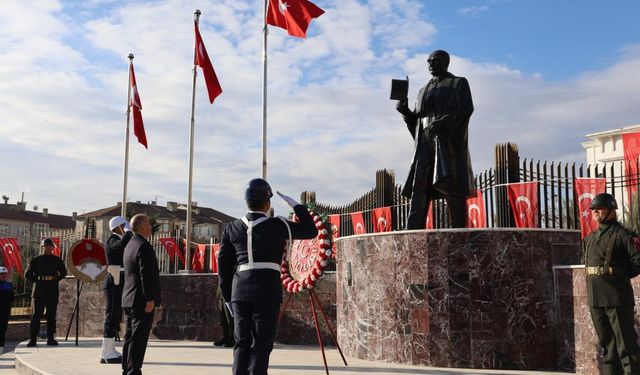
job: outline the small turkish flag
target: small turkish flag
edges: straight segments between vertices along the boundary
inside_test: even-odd
[[[336,243],[335,241],[340,237],[340,215],[336,214],[337,215],[329,215],[329,219],[331,227],[332,239],[332,245],[333,251],[332,255],[335,259]]]
[[[288,31],[288,34],[295,37],[306,38],[306,31],[313,18],[317,18],[325,12],[323,10],[311,2],[306,0],[269,0],[269,6],[267,10],[267,15],[266,20],[268,24],[282,28]]]
[[[133,64],[134,63],[130,62],[130,101],[129,105],[132,110],[133,114],[134,134],[137,138],[139,143],[145,146],[145,148],[148,148],[146,135],[145,131],[141,112],[142,108],[137,86]]]
[[[583,239],[592,231],[598,228],[598,223],[593,218],[590,211],[590,206],[593,199],[597,194],[605,192],[606,180],[605,178],[575,178],[574,183],[575,199],[577,203],[580,217],[581,235]]]
[[[219,82],[205,47],[197,24],[194,20],[195,30],[195,61],[194,63],[202,68],[210,102],[213,103],[216,97],[222,93],[222,89]]]
[[[509,198],[517,228],[533,228],[538,227],[537,214],[538,205],[537,182],[527,182],[523,183],[513,183],[507,185]]]
[[[353,226],[353,234],[356,235],[361,234],[365,234],[366,230],[362,212],[353,212],[355,213],[351,213],[352,222]]]
[[[218,273],[218,264],[217,260],[218,254],[220,250],[220,244],[212,244],[211,247],[211,252],[210,260],[211,258],[210,267],[212,273]]]
[[[4,266],[10,270],[15,268],[15,269],[22,278],[24,272],[23,269],[22,260],[20,254],[20,249],[17,242],[16,238],[0,238],[0,245],[2,252]]]
[[[392,231],[392,214],[391,207],[380,207],[382,208],[377,208],[372,211],[373,222],[374,226],[374,233]]]
[[[195,249],[192,260],[192,269],[196,271],[197,272],[202,273],[204,269],[204,261],[206,248],[207,244],[196,244]]]
[[[467,208],[467,219],[466,228],[487,228],[486,217],[486,213],[483,199],[482,198],[482,192],[478,189],[476,193],[476,197],[468,198],[466,202]]]
[[[169,237],[169,238],[159,238],[160,243],[164,246],[167,251],[169,259],[172,264],[176,255],[177,255],[184,265],[185,260],[183,255],[179,248],[177,243],[174,238]]]
[[[429,206],[427,212],[426,220],[426,224],[425,229],[434,229],[433,210],[433,206],[432,202],[429,202]]]

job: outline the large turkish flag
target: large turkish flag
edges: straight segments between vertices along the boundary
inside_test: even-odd
[[[527,182],[523,183],[513,183],[507,185],[509,198],[517,228],[533,228],[538,227],[537,213],[538,205],[537,182]]]

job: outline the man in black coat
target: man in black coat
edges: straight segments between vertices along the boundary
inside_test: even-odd
[[[591,205],[592,216],[599,224],[599,228],[588,235],[584,241],[584,258],[586,271],[587,301],[592,319],[600,344],[603,349],[604,375],[640,374],[640,348],[634,325],[634,295],[630,279],[640,274],[640,239],[632,232],[621,226],[617,219],[617,202],[613,196],[606,193],[595,195]]]
[[[131,226],[134,234],[125,248],[123,260],[124,272],[124,285],[122,299],[122,306],[126,315],[126,329],[122,361],[123,375],[140,375],[149,336],[152,326],[155,307],[160,306],[161,299],[159,269],[157,259],[153,248],[147,239],[152,235],[152,229],[148,216],[139,213],[131,219]]]
[[[233,370],[233,375],[266,375],[275,337],[279,308],[282,301],[280,270],[285,241],[290,239],[289,230],[293,239],[307,239],[314,238],[318,232],[307,208],[288,197],[278,193],[294,210],[300,222],[293,223],[282,218],[269,218],[266,213],[271,209],[270,199],[273,195],[269,184],[264,179],[252,179],[245,190],[245,200],[249,209],[244,217],[227,225],[224,231],[218,256],[219,268],[219,281],[225,301],[229,301],[234,319],[234,334],[235,340]]]
[[[109,227],[112,232],[105,242],[105,250],[108,262],[108,268],[109,272],[106,277],[103,286],[103,293],[105,297],[105,311],[102,348],[101,354],[100,363],[122,363],[122,354],[115,349],[115,338],[118,331],[122,317],[122,309],[121,305],[124,277],[122,265],[123,263],[123,256],[125,247],[133,235],[125,218],[121,216],[115,216],[109,222]]]
[[[476,194],[468,146],[468,129],[469,119],[474,110],[469,85],[465,77],[457,77],[447,71],[450,59],[448,53],[437,49],[428,58],[429,71],[434,76],[418,93],[415,111],[410,110],[406,99],[398,102],[396,108],[402,115],[415,144],[415,151],[411,167],[401,195],[411,199],[406,229],[424,229],[426,225],[426,214],[429,202],[434,199],[445,198],[449,209],[451,226],[455,228],[464,228],[466,224],[466,199]]]
[[[39,330],[41,318],[46,308],[47,328],[47,345],[54,346],[59,344],[55,339],[57,307],[58,303],[59,291],[58,285],[60,280],[65,279],[67,272],[64,263],[60,257],[52,254],[55,246],[53,242],[50,238],[46,238],[41,241],[42,254],[32,259],[29,264],[25,273],[26,279],[33,283],[32,298],[32,316],[30,324],[30,339],[27,346],[32,347],[37,345],[37,335]]]

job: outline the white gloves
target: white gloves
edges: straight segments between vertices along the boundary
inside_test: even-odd
[[[124,227],[124,231],[126,232],[131,231],[131,227],[129,222],[127,222],[129,221],[125,222]]]
[[[292,208],[299,204],[298,202],[291,198],[277,191],[277,194]]]

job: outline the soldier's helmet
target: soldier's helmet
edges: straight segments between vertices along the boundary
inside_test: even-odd
[[[109,222],[109,229],[112,231],[116,228],[122,225],[127,223],[126,219],[124,217],[120,216],[116,216],[112,218],[111,218]]]
[[[618,209],[618,205],[614,196],[608,193],[602,193],[595,196],[592,201],[590,207],[591,209],[598,208]]]
[[[44,238],[41,242],[41,246],[55,246],[55,245],[52,239],[50,238]]]
[[[269,200],[273,195],[272,190],[270,186],[266,180],[260,178],[257,178],[250,180],[246,187],[245,194],[245,200],[249,202],[265,202]]]

